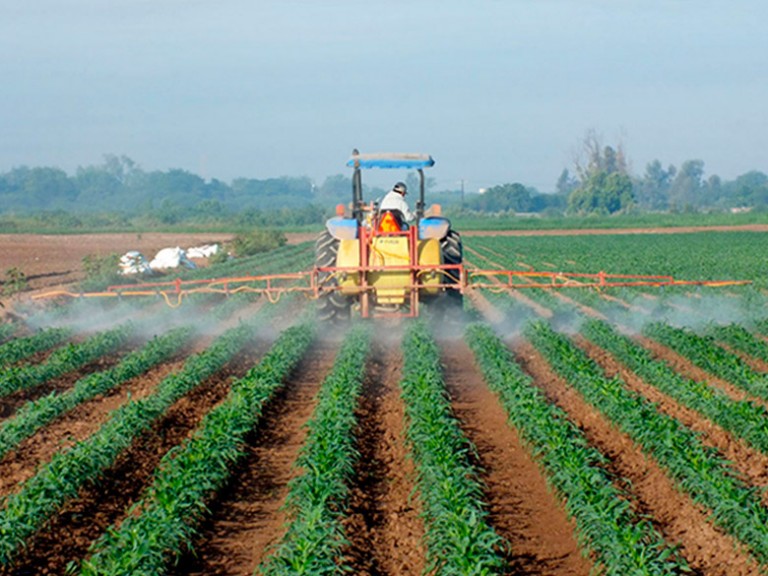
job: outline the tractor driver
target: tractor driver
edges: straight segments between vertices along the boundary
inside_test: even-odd
[[[379,207],[379,211],[396,210],[401,213],[406,222],[412,222],[416,216],[410,209],[405,199],[407,192],[407,188],[404,182],[397,182],[393,187],[391,191],[384,196]]]

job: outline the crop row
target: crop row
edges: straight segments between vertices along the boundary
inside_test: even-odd
[[[471,324],[465,335],[488,385],[498,396],[507,413],[510,422],[518,431],[546,473],[548,481],[564,500],[568,514],[575,520],[580,542],[592,553],[607,575],[642,574],[667,575],[681,569],[685,566],[650,523],[637,517],[624,494],[615,486],[614,479],[606,470],[607,459],[589,444],[582,431],[568,419],[567,414],[551,402],[514,360],[507,348],[486,324]]]
[[[165,378],[158,386],[154,393],[142,399],[128,402],[112,413],[109,419],[94,435],[76,444],[69,450],[58,453],[31,478],[20,485],[21,489],[0,501],[0,564],[8,564],[27,538],[31,537],[53,513],[69,499],[76,496],[81,486],[94,481],[112,464],[120,453],[131,444],[134,438],[147,429],[177,400],[215,373],[238,351],[253,334],[254,328],[249,324],[241,324],[220,336],[204,351],[187,359],[182,370]]]
[[[47,350],[59,344],[71,336],[73,330],[66,328],[49,328],[40,331],[31,336],[14,339],[0,346],[0,367],[7,367],[26,358],[38,352]]]
[[[559,374],[589,402],[625,433],[664,468],[679,487],[697,503],[711,511],[713,522],[746,545],[760,563],[768,563],[768,509],[763,507],[754,488],[745,485],[731,465],[713,450],[705,447],[697,435],[673,418],[657,411],[656,406],[641,396],[627,389],[619,378],[607,378],[596,364],[566,338],[544,323],[538,322],[529,326],[526,334]]]
[[[166,564],[186,546],[190,546],[199,522],[205,514],[207,501],[229,478],[233,465],[244,455],[244,437],[259,422],[264,406],[281,385],[285,377],[296,365],[313,339],[312,325],[304,322],[284,331],[261,361],[242,378],[234,383],[226,399],[208,413],[190,439],[164,456],[155,474],[154,481],[142,499],[135,504],[119,527],[110,528],[104,536],[92,545],[93,556],[82,564],[83,575],[146,574],[162,573]]]
[[[0,326],[0,343],[4,342],[12,337],[16,330],[16,325],[9,323],[2,323]]]
[[[67,411],[99,394],[103,394],[127,380],[143,373],[151,367],[165,360],[187,342],[192,332],[190,328],[177,328],[164,335],[153,338],[141,349],[128,354],[119,364],[103,372],[96,372],[81,379],[71,388],[64,392],[53,392],[48,395],[25,404],[10,418],[0,424],[0,458],[16,447],[20,442],[29,437],[37,430]]]
[[[755,358],[768,362],[768,345],[765,340],[756,336],[742,325],[735,324],[712,326],[709,330],[710,335],[716,340],[725,344],[736,350]]]
[[[78,368],[123,345],[134,332],[134,324],[128,323],[110,330],[98,333],[82,343],[76,344],[69,344],[53,352],[46,361],[40,364],[25,366],[12,366],[4,369],[0,377],[0,397],[6,396],[20,390],[32,388],[48,380],[62,375]]]
[[[742,359],[719,346],[713,341],[712,337],[701,336],[690,330],[678,328],[662,323],[654,323],[647,326],[644,331],[646,335],[673,349],[690,360],[695,364],[710,373],[725,379],[756,397],[768,400],[768,376],[755,371]]]
[[[331,372],[322,383],[314,413],[308,425],[308,435],[295,466],[303,472],[291,482],[286,507],[290,520],[285,536],[260,570],[267,576],[282,576],[292,574],[322,575],[343,573],[343,548],[347,542],[342,522],[349,493],[349,480],[353,477],[358,454],[355,445],[354,433],[357,422],[355,414],[361,390],[370,343],[370,332],[366,327],[356,326],[347,334]]]
[[[763,406],[747,400],[741,401],[734,400],[722,391],[703,382],[685,378],[676,372],[663,361],[655,360],[650,352],[636,343],[631,338],[618,334],[608,323],[597,321],[588,321],[582,328],[582,334],[599,346],[608,351],[647,382],[686,406],[690,407],[762,452],[768,455],[768,410]]]
[[[477,472],[467,457],[476,450],[464,435],[454,415],[445,388],[438,348],[425,323],[415,322],[407,328],[402,344],[404,360],[401,386],[407,420],[406,436],[411,448],[417,471],[417,486],[423,506],[423,517],[425,521],[428,570],[438,574],[490,574],[501,570],[507,545],[486,522],[487,514],[482,499],[483,491]]]

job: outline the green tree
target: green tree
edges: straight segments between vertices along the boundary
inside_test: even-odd
[[[754,170],[738,176],[734,181],[722,185],[722,194],[727,196],[728,205],[735,207],[763,207],[768,206],[768,176],[762,172]]]
[[[664,210],[668,208],[669,202],[669,191],[672,180],[676,173],[676,169],[672,164],[665,170],[659,160],[656,159],[646,165],[646,170],[643,177],[639,182],[637,189],[637,201],[640,206],[646,209],[653,210]]]
[[[558,195],[566,197],[578,187],[578,182],[576,178],[573,178],[566,167],[561,173],[556,184],[556,191]]]
[[[336,203],[334,204],[350,202],[352,195],[352,179],[341,174],[337,174],[326,178],[319,188],[316,189],[316,194],[322,201]]]
[[[473,197],[470,203],[470,207],[479,210],[487,212],[503,212],[507,211],[520,212],[530,212],[533,207],[533,202],[531,192],[523,185],[519,183],[506,184],[489,188],[484,194],[478,195]]]
[[[583,151],[587,158],[586,165],[582,161],[576,160],[576,170],[579,175],[579,182],[568,198],[567,212],[571,214],[612,214],[628,210],[635,203],[633,182],[628,173],[628,166],[622,146],[602,146],[598,137],[594,131],[589,131],[583,141]]]
[[[617,172],[609,173],[600,169],[590,174],[587,179],[569,196],[567,213],[580,215],[593,214],[613,214],[627,211],[634,203],[634,196],[632,180],[627,174]]]
[[[687,160],[681,166],[679,170],[676,174],[670,186],[669,193],[669,201],[670,207],[677,210],[695,208],[700,207],[704,204],[702,180],[704,172],[704,162],[701,160]]]

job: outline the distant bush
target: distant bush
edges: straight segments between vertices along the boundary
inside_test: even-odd
[[[90,254],[83,257],[82,262],[86,277],[83,283],[83,288],[87,290],[92,290],[99,289],[106,285],[120,281],[119,269],[120,255],[116,253],[113,253],[108,255],[102,256]]]
[[[16,267],[13,267],[6,271],[5,278],[2,289],[2,295],[6,296],[10,296],[26,289],[28,285],[26,276],[23,271]]]
[[[273,250],[283,246],[287,243],[287,238],[283,232],[274,230],[258,230],[245,234],[240,234],[235,237],[231,244],[231,248],[237,257],[245,257]]]

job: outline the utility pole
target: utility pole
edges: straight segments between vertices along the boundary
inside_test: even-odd
[[[461,178],[460,182],[461,188],[460,187],[461,193],[461,206],[463,209],[464,205],[464,201],[465,185],[465,180]]]

